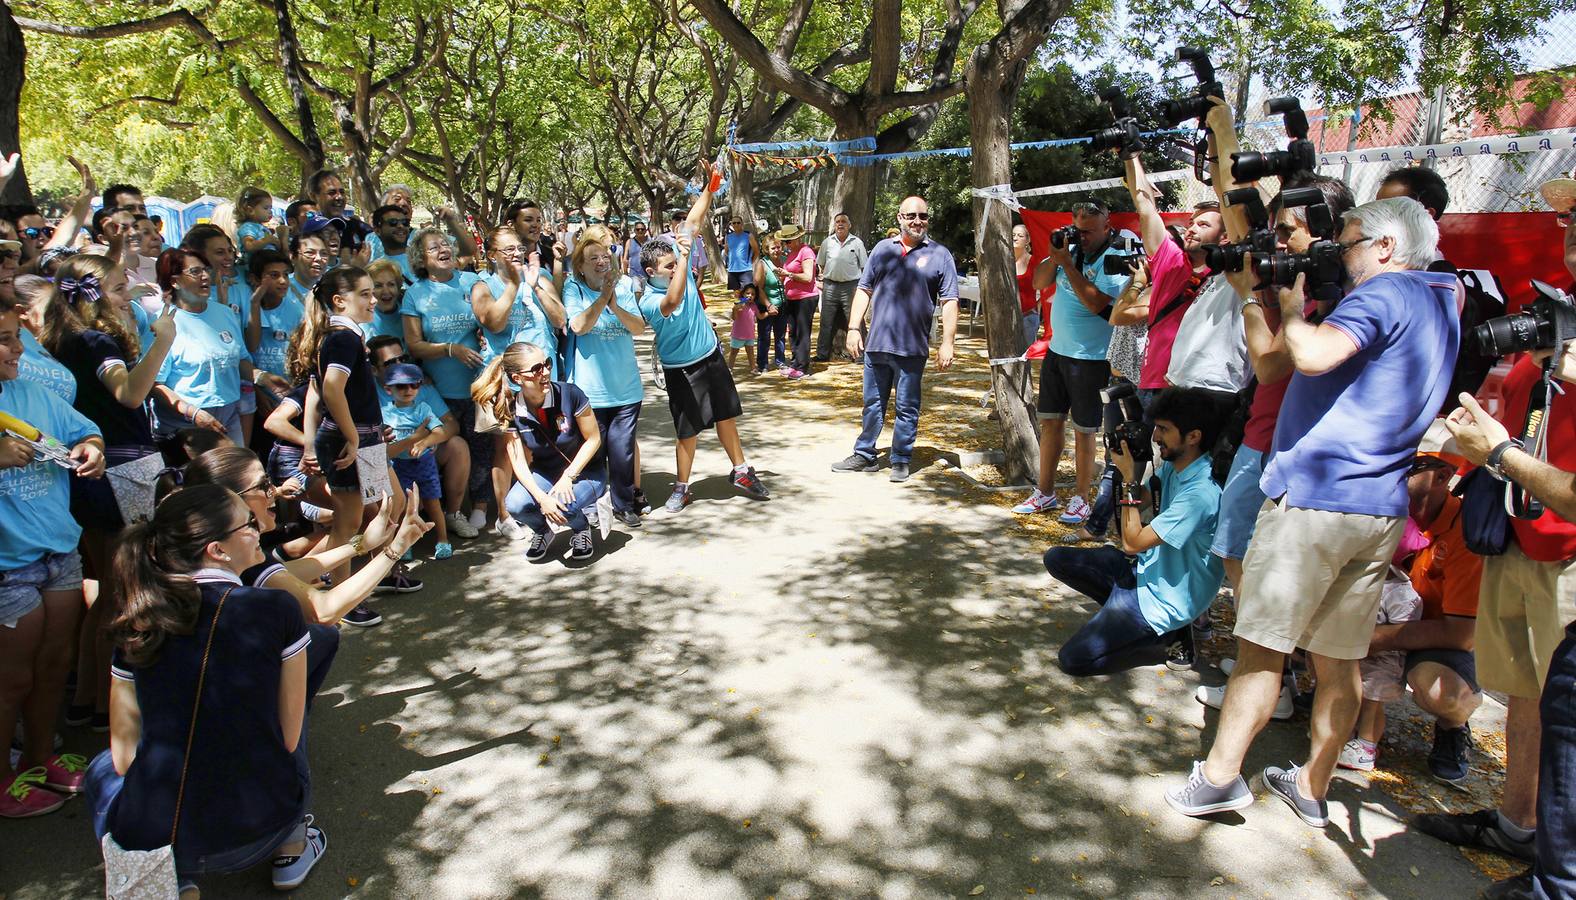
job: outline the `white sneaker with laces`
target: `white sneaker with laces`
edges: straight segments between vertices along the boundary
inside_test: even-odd
[[[469,519],[458,510],[447,515],[446,522],[451,536],[468,539],[477,537],[479,533],[478,528],[472,525]]]
[[[512,541],[523,540],[531,534],[530,530],[514,520],[512,516],[505,515],[498,519],[494,528],[495,533]]]
[[[1092,510],[1086,499],[1081,496],[1076,496],[1067,502],[1065,511],[1059,516],[1058,521],[1063,524],[1070,525],[1078,525],[1083,523]]]
[[[1370,751],[1363,744],[1360,740],[1354,738],[1344,745],[1337,760],[1337,767],[1361,771],[1371,771],[1375,768],[1377,756],[1377,747]]]
[[[1048,495],[1035,488],[1028,498],[1012,508],[1012,512],[1018,514],[1028,514],[1048,512],[1060,507],[1060,501],[1054,493]]]
[[[300,855],[275,857],[272,863],[272,883],[276,890],[292,890],[300,886],[326,851],[327,842],[324,833],[313,825],[314,817],[310,814],[305,817],[305,847]]]
[[[1226,685],[1214,686],[1202,685],[1195,691],[1195,699],[1202,704],[1218,710],[1222,708],[1226,691]],[[1283,684],[1282,689],[1275,708],[1272,714],[1272,719],[1279,720],[1286,720],[1291,718],[1294,712],[1293,697],[1289,686]]]

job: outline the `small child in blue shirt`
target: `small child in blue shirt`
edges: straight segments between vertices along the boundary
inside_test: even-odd
[[[394,439],[388,446],[390,462],[403,490],[408,491],[412,483],[419,486],[423,513],[434,525],[437,542],[434,559],[446,559],[453,555],[442,507],[442,488],[433,448],[441,445],[450,438],[438,414],[418,396],[423,380],[423,372],[419,367],[405,362],[388,367],[384,380],[387,395],[381,404],[383,423],[393,431]]]

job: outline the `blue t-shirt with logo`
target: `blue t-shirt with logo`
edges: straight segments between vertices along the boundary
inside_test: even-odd
[[[77,392],[77,382],[69,368],[58,360],[44,348],[26,327],[19,329],[23,352],[19,362],[19,378],[40,384],[69,404],[74,404]]]
[[[393,431],[395,441],[405,440],[425,425],[432,431],[442,426],[440,414],[422,400],[418,391],[417,399],[407,406],[398,406],[391,397],[386,395],[381,399],[382,422]],[[409,459],[413,458],[408,450],[394,458]]]
[[[486,346],[483,352],[484,359],[489,361],[502,352],[511,342],[526,341],[541,347],[554,368],[552,377],[557,378],[557,335],[541,306],[534,289],[521,283],[504,329],[496,332],[482,328]],[[486,283],[494,299],[500,298],[507,291],[507,284],[497,273],[488,276]]]
[[[1059,267],[1056,274],[1056,292],[1051,306],[1052,336],[1049,349],[1060,356],[1088,360],[1106,360],[1112,331],[1109,321],[1088,309],[1073,291],[1065,270]],[[1114,242],[1109,242],[1099,255],[1091,259],[1075,259],[1085,279],[1114,300],[1126,289],[1130,277],[1105,274],[1104,260]]]
[[[659,360],[665,368],[678,368],[698,362],[712,353],[718,345],[716,333],[702,305],[692,272],[687,274],[684,298],[669,316],[663,317],[661,306],[668,289],[648,284],[640,302],[640,309],[649,327],[653,330]]]
[[[1376,275],[1342,299],[1324,323],[1346,334],[1359,350],[1331,371],[1313,377],[1294,371],[1281,406],[1272,449],[1261,478],[1261,488],[1271,500],[1284,496],[1289,506],[1362,515],[1396,517],[1408,515],[1406,477],[1420,441],[1446,399],[1460,340],[1460,324],[1455,304],[1456,277],[1419,270]]]
[[[1211,552],[1222,491],[1212,476],[1212,459],[1206,453],[1180,472],[1165,461],[1155,471],[1161,483],[1162,511],[1149,523],[1163,543],[1139,554],[1136,570],[1137,600],[1145,620],[1157,635],[1164,635],[1193,621],[1212,603],[1224,578],[1223,560]]]
[[[595,409],[637,404],[643,400],[644,391],[632,336],[611,309],[604,309],[589,333],[573,336],[574,352],[570,362],[569,380],[582,389]],[[565,281],[564,305],[570,319],[590,308],[600,295],[576,276]],[[631,279],[621,277],[616,284],[614,302],[630,315],[641,316]]]
[[[176,337],[158,375],[158,380],[188,402],[200,408],[210,409],[239,401],[241,394],[240,361],[253,361],[245,346],[241,326],[233,310],[227,305],[209,302],[201,314],[178,308],[175,313]]]
[[[230,307],[244,327],[249,322],[251,302],[253,290],[241,273],[226,279],[216,279],[210,291],[210,303],[219,302]]]
[[[480,352],[479,325],[471,305],[470,292],[472,287],[481,277],[473,272],[456,271],[446,283],[424,278],[408,288],[404,295],[401,310],[402,314],[419,320],[422,339],[427,342],[458,344]],[[433,379],[440,394],[447,399],[468,399],[476,371],[449,356],[422,360],[422,365]]]
[[[0,554],[0,572],[8,572],[40,560],[45,554],[70,552],[76,550],[82,530],[70,513],[70,486],[68,470],[46,460],[37,459],[25,467],[0,469]],[[30,424],[69,447],[100,431],[93,423],[44,385],[20,378],[0,384],[0,411]]]
[[[288,349],[291,338],[304,317],[304,306],[294,294],[288,291],[279,305],[272,309],[264,307],[259,309],[261,330],[258,350],[254,357],[254,365],[263,371],[289,378],[286,371]]]

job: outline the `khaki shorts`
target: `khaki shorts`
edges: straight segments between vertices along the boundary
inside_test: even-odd
[[[1367,656],[1386,573],[1403,532],[1405,519],[1324,511],[1287,506],[1283,499],[1262,506],[1244,560],[1235,636],[1286,654],[1300,647],[1330,658],[1359,660]]]
[[[1484,688],[1502,691],[1513,697],[1539,698],[1556,647],[1565,638],[1565,625],[1576,619],[1576,560],[1557,563],[1531,561],[1513,542],[1504,555],[1484,557],[1474,644],[1480,683]]]

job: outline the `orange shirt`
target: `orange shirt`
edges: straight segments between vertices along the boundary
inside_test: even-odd
[[[1441,619],[1448,615],[1476,618],[1479,588],[1483,567],[1482,557],[1470,552],[1465,545],[1461,517],[1461,499],[1449,494],[1436,519],[1422,528],[1423,533],[1431,539],[1431,545],[1418,553],[1411,568],[1411,583],[1424,602],[1423,619]]]

